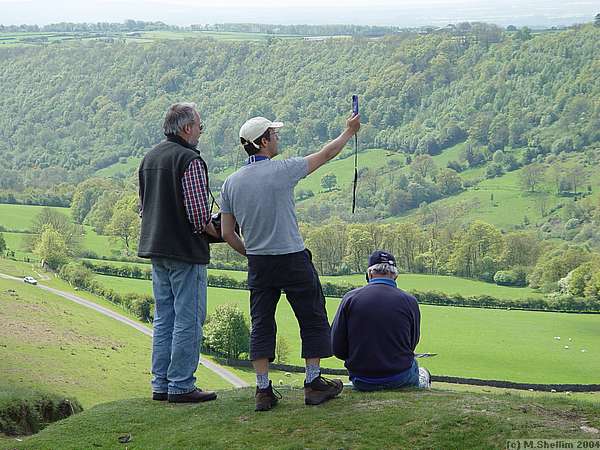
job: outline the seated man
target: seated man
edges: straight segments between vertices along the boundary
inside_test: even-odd
[[[394,256],[387,252],[375,251],[369,258],[369,264],[367,276],[368,284],[347,293],[341,301],[332,326],[332,345],[335,356],[344,361],[355,389],[365,391],[411,387],[430,388],[430,372],[424,368],[419,368],[414,356],[414,351],[420,338],[420,313],[418,304],[415,298],[396,287],[397,269]]]

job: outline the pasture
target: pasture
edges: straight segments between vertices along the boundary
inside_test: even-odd
[[[114,177],[125,177],[130,175],[137,170],[142,159],[138,157],[129,157],[123,162],[119,161],[111,165],[101,169],[97,170],[95,173],[96,176],[109,178]]]
[[[451,276],[420,274],[400,274],[398,280],[398,287],[408,292],[418,291],[422,292],[429,291],[443,292],[451,295],[456,294],[464,296],[474,296],[487,295],[499,298],[506,299],[543,298],[543,294],[528,287],[520,288],[503,286],[470,279]],[[320,276],[322,283],[327,282],[339,285],[346,285],[361,286],[365,284],[365,277],[363,274],[332,276]],[[245,281],[247,277],[246,272],[229,270],[209,269],[208,274],[230,277],[238,281]],[[134,265],[143,269],[149,268],[149,264],[112,261],[87,260],[97,264],[107,264],[119,267]],[[125,288],[131,286],[137,289],[137,284],[124,281],[116,284]]]
[[[398,287],[408,292],[419,291],[432,291],[443,292],[449,294],[459,294],[463,296],[474,296],[487,295],[505,299],[542,298],[542,294],[528,287],[522,288],[499,286],[495,284],[476,280],[452,276],[435,275],[402,273],[398,277],[397,281]],[[336,284],[351,284],[357,286],[361,286],[365,284],[365,275],[361,274],[343,276],[324,276],[320,277],[322,282],[330,282]]]
[[[150,338],[127,326],[84,307],[21,282],[0,280],[0,315],[3,325],[0,330],[0,358],[3,362],[0,368],[0,377],[5,383],[25,387],[29,386],[77,397],[86,408],[98,403],[133,397],[147,397],[151,393],[149,366],[151,346]],[[231,387],[228,383],[201,366],[196,375],[204,381],[203,387],[221,389]]]
[[[29,231],[36,216],[46,207],[42,206],[5,204],[0,204],[0,226],[1,226],[10,231]],[[50,207],[50,209],[60,212],[70,218],[70,208],[54,207]]]
[[[600,367],[600,315],[555,313],[432,306],[422,305],[421,340],[417,350],[421,352],[436,352],[439,356],[421,361],[422,365],[430,369],[433,374],[538,383],[596,383]],[[292,364],[302,365],[298,325],[289,305],[282,296],[276,316],[279,332],[289,341],[291,349],[289,359]],[[215,288],[209,288],[208,299],[209,314],[217,305],[225,303],[235,304],[249,316],[249,296],[246,291]],[[132,292],[151,295],[151,282],[112,277],[98,276],[103,284],[123,293]],[[339,304],[339,299],[327,299],[328,317],[332,320]],[[323,361],[325,367],[342,367],[342,362],[333,357]],[[560,335],[561,340],[553,339]]]

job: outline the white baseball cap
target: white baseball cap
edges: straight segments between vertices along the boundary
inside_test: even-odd
[[[239,137],[250,143],[255,147],[260,148],[253,142],[258,138],[265,133],[266,130],[270,128],[281,128],[284,124],[281,122],[273,122],[263,117],[253,117],[245,122],[240,129],[239,133]]]

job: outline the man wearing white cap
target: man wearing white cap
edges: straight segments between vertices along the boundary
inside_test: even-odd
[[[293,190],[299,181],[339,154],[348,141],[360,129],[360,117],[355,115],[346,121],[346,128],[340,135],[317,152],[308,156],[277,160],[272,160],[278,153],[278,131],[284,124],[261,117],[250,118],[240,129],[240,140],[249,157],[245,165],[225,180],[221,190],[222,236],[235,250],[248,257],[248,284],[250,291],[250,309],[252,322],[250,357],[256,372],[257,386],[255,398],[257,411],[269,411],[277,402],[278,398],[274,392],[268,375],[269,361],[274,361],[276,336],[275,309],[283,289],[299,323],[302,342],[302,357],[306,360],[305,403],[311,405],[320,404],[338,395],[343,387],[341,380],[329,380],[320,376],[320,359],[332,356],[329,324],[325,307],[325,302],[318,276],[299,231],[296,218]],[[235,233],[236,222],[240,225],[243,241]]]

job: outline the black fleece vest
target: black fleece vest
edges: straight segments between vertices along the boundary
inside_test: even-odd
[[[169,258],[195,264],[208,264],[210,259],[209,244],[203,234],[195,234],[192,225],[188,219],[183,199],[182,178],[192,160],[200,158],[198,153],[175,142],[165,140],[156,146],[143,158],[139,170],[139,185],[142,210],[142,220],[138,251],[138,256],[144,258],[160,257]]]

